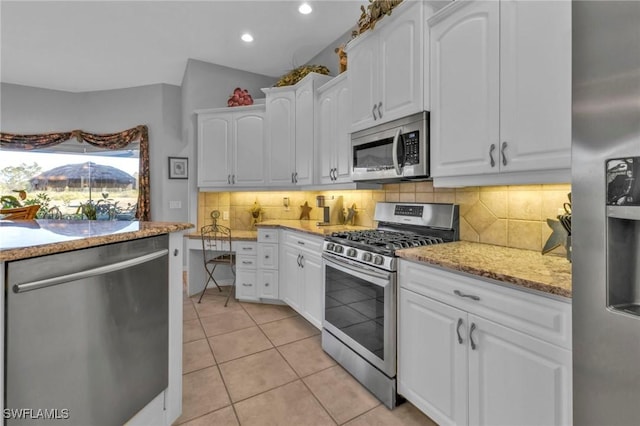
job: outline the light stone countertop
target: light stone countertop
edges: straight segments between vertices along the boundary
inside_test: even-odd
[[[307,220],[298,220],[276,219],[262,222],[255,224],[258,228],[262,227],[269,228],[284,228],[307,233],[319,236],[329,235],[333,232],[352,230],[361,230],[372,229],[369,227],[346,225],[328,225],[318,226],[317,221]],[[240,240],[257,241],[257,231],[239,230],[231,229],[231,236],[232,240]],[[186,238],[195,239],[200,239],[200,234],[195,232],[185,235]]]
[[[62,252],[71,251],[111,243],[136,239],[185,230],[194,227],[189,223],[164,222],[113,221],[65,220],[18,220],[14,221],[0,220],[0,261],[6,261],[22,259]]]
[[[400,250],[395,252],[402,258],[465,273],[495,280],[516,286],[540,291],[569,298],[572,294],[572,285],[571,264],[566,258],[552,255],[543,255],[539,252],[463,241]]]
[[[350,225],[326,225],[318,226],[316,220],[268,220],[257,224],[257,227],[281,227],[320,236],[324,236],[329,235],[334,232],[353,230],[362,230],[373,229],[369,227]]]

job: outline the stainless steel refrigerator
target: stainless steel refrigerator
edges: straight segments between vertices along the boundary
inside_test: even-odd
[[[573,65],[572,218],[573,304],[573,416],[575,425],[640,425],[640,1],[573,1]]]

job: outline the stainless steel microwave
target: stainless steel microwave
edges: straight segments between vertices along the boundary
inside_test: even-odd
[[[351,138],[353,162],[352,177],[354,181],[387,181],[385,182],[418,179],[424,179],[429,177],[429,112],[426,111],[353,133]]]

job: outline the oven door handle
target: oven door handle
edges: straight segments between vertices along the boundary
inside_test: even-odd
[[[368,268],[364,265],[354,263],[326,253],[323,253],[322,258],[332,267],[361,279],[369,281],[373,284],[377,285],[381,287],[386,287],[391,282],[392,274],[388,273],[375,271]]]

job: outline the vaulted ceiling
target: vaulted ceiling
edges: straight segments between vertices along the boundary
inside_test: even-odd
[[[10,83],[76,92],[113,89],[160,83],[180,85],[188,57],[269,76],[278,77],[294,67],[304,64],[354,26],[360,15],[360,6],[367,0],[323,0],[307,1],[314,8],[310,15],[299,14],[298,7],[303,1],[240,0],[176,1],[149,0],[141,1],[103,1],[91,0],[59,1],[1,0],[0,5],[0,81]],[[251,43],[241,42],[240,35],[249,31],[256,39]]]

